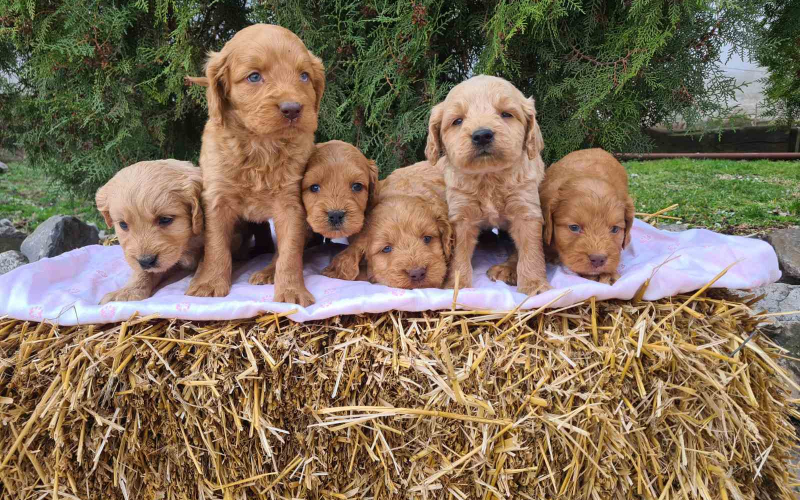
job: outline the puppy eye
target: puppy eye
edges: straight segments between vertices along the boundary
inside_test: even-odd
[[[162,216],[164,217],[159,217],[158,222],[159,225],[163,227],[170,225],[173,222],[174,218],[172,217],[166,216]]]
[[[122,221],[119,221],[118,224],[121,229],[125,231],[129,230],[128,229],[128,226],[126,222]]]
[[[309,190],[313,193],[317,193],[320,191],[320,187],[318,184],[314,184],[310,186]]]
[[[253,72],[247,76],[247,80],[252,83],[257,83],[261,81],[262,80],[262,76],[257,72]]]
[[[306,72],[302,72],[300,75],[300,80],[303,82],[307,82],[309,79],[309,74]]]
[[[424,236],[423,238],[423,242],[426,244],[428,244],[432,241],[432,237],[430,236]]]
[[[616,226],[612,226],[611,231],[612,234],[616,234],[620,231],[620,227]]]
[[[507,112],[502,112],[501,115],[501,117],[506,118],[512,118],[513,116],[513,115]]]
[[[458,118],[452,122],[452,125],[457,126],[461,125],[463,123],[463,119],[462,118]]]
[[[355,192],[359,192],[363,190],[363,185],[360,183],[354,183],[352,186],[352,190]]]
[[[382,249],[383,254],[384,253],[390,253],[392,251],[392,247],[391,246],[387,246]]]
[[[568,226],[571,232],[578,233],[580,232],[580,226],[578,225],[574,225],[574,224]]]

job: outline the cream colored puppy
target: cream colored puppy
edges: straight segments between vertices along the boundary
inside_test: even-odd
[[[481,75],[472,78],[454,87],[443,102],[435,106],[431,113],[426,150],[427,159],[433,163],[444,163],[449,215],[455,234],[455,248],[447,285],[453,288],[457,274],[459,287],[470,287],[472,283],[472,257],[481,229],[495,227],[509,231],[520,254],[516,268],[518,292],[532,294],[551,289],[547,281],[542,239],[543,220],[539,200],[538,188],[544,177],[544,164],[540,154],[544,146],[532,98],[526,98],[512,83],[497,77]],[[488,274],[492,278],[498,271],[492,267]],[[513,261],[498,266],[514,265]]]

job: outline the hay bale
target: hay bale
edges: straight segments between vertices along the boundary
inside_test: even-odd
[[[701,295],[647,303],[586,303],[559,310],[501,313],[472,311],[351,317],[301,325],[273,315],[246,321],[197,324],[146,317],[115,325],[65,328],[7,320],[0,323],[0,498],[167,499],[318,498],[577,499],[790,499],[795,482],[786,465],[797,444],[790,418],[799,416],[787,400],[788,377],[775,361],[780,349],[759,336],[731,358],[731,354],[764,318],[754,317],[745,302]]]

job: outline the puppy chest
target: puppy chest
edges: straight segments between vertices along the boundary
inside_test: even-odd
[[[486,196],[484,197],[479,197],[479,206],[483,225],[490,227],[500,227],[505,225],[506,219],[503,208],[505,204],[503,199],[499,200],[492,196]]]

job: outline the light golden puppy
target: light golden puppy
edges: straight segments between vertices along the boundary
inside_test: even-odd
[[[545,223],[544,240],[548,257],[557,257],[567,268],[584,277],[609,284],[618,279],[617,269],[619,265],[621,252],[629,243],[635,210],[633,202],[628,193],[628,180],[626,170],[612,155],[601,149],[588,149],[571,153],[549,167],[540,191]]]
[[[363,230],[352,238],[349,246],[337,255],[323,273],[329,277],[352,280],[359,278],[375,283],[405,289],[441,287],[446,279],[453,243],[453,233],[449,222],[445,197],[444,175],[442,169],[427,162],[419,163],[396,170],[386,179],[380,182],[374,205],[367,215]],[[366,272],[359,272],[362,259],[366,261]]]
[[[443,102],[432,108],[425,155],[430,162],[444,167],[450,220],[455,230],[455,250],[447,287],[455,286],[455,277],[459,274],[459,287],[470,287],[472,283],[472,257],[481,229],[493,227],[508,231],[520,252],[515,274],[520,293],[531,294],[551,289],[547,280],[542,241],[542,217],[537,189],[544,176],[544,164],[540,155],[543,143],[532,98],[527,98],[509,82],[497,77],[481,75],[472,78],[454,87]],[[489,276],[493,277],[497,269],[490,269]]]
[[[301,184],[307,161],[314,150],[314,134],[317,128],[317,117],[325,85],[323,64],[294,33],[279,26],[259,24],[242,29],[218,52],[211,53],[206,68],[206,77],[194,79],[195,83],[207,86],[209,117],[203,136],[200,161],[204,182],[202,197],[206,220],[206,252],[186,294],[197,296],[227,296],[231,287],[232,258],[230,249],[236,223],[240,219],[250,222],[263,222],[273,217],[277,236],[277,253],[274,264],[250,277],[251,285],[275,282],[275,300],[307,306],[315,301],[304,285],[302,261],[306,227],[301,195]]]
[[[114,228],[127,261],[133,271],[130,281],[120,290],[106,294],[100,302],[143,300],[150,297],[155,289],[168,273],[175,268],[194,269],[202,255],[203,247],[203,215],[201,204],[202,177],[199,169],[188,162],[173,160],[157,160],[140,162],[120,170],[111,180],[96,192],[96,204],[107,225]]]
[[[378,182],[378,171],[375,162],[367,159],[358,148],[344,142],[334,140],[322,144],[318,144],[308,163],[302,185],[302,197],[308,223],[315,232],[329,239],[347,237],[357,233],[363,228],[364,216],[370,201],[374,198]]]

